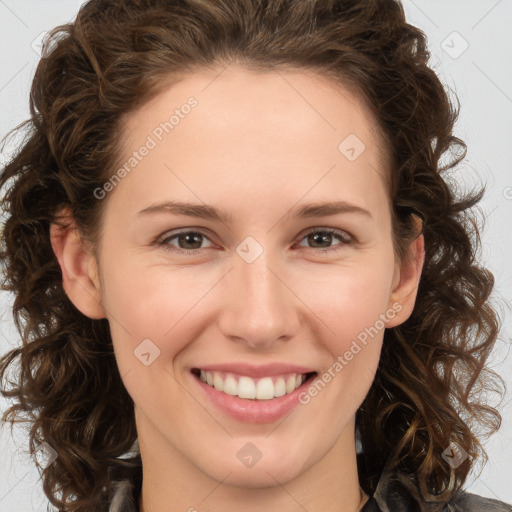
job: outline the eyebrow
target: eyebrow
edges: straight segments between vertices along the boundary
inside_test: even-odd
[[[164,201],[150,206],[138,212],[137,216],[160,213],[168,213],[201,218],[226,223],[232,223],[234,218],[233,213],[221,210],[211,205],[172,201]],[[336,201],[334,202],[324,202],[310,203],[303,205],[299,208],[290,212],[290,215],[299,218],[321,217],[337,215],[343,213],[355,213],[364,215],[372,218],[371,213],[360,206],[344,201]]]

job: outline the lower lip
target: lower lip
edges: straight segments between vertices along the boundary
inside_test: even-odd
[[[238,421],[248,423],[271,423],[278,420],[292,411],[299,403],[299,396],[310,384],[311,378],[305,381],[304,383],[291,393],[268,400],[248,399],[244,399],[221,392],[201,380],[197,376],[192,375],[195,380],[210,400],[224,412],[231,417]]]

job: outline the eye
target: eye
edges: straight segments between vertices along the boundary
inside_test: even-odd
[[[318,228],[314,228],[303,234],[301,240],[306,240],[306,242],[314,245],[308,248],[314,252],[325,252],[333,250],[338,250],[344,246],[353,243],[353,237],[344,231],[328,228],[324,229]],[[195,254],[206,248],[201,246],[205,239],[209,241],[209,235],[201,230],[191,230],[180,232],[166,236],[157,242],[157,245],[166,250]],[[336,239],[342,241],[333,248],[328,246]],[[170,242],[177,241],[177,246]]]
[[[203,239],[208,239],[208,236],[203,231],[183,231],[173,235],[167,236],[156,243],[167,250],[176,250],[179,252],[187,252],[193,254],[202,248],[201,245]],[[169,243],[176,238],[178,245],[176,249]]]
[[[322,244],[330,244],[333,240],[333,238],[337,238],[342,242],[339,244],[335,244],[339,247],[330,248],[332,247],[316,247],[320,250],[314,250],[314,252],[325,252],[333,250],[338,250],[344,246],[353,243],[353,238],[349,234],[343,231],[327,228],[328,229],[315,228],[303,234],[303,238],[300,240],[305,240],[313,245]]]

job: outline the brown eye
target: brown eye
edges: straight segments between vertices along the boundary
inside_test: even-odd
[[[316,228],[311,230],[303,235],[301,240],[306,240],[309,249],[315,252],[325,252],[340,249],[353,242],[353,238],[347,233],[341,230],[327,229],[320,229]],[[178,232],[174,234],[168,234],[156,243],[165,250],[185,253],[194,254],[208,247],[200,247],[205,240],[211,241],[207,234],[201,231],[196,231],[191,230]],[[340,243],[332,245],[337,239]]]
[[[209,240],[205,233],[198,231],[183,231],[166,237],[159,242],[160,245],[167,249],[171,250],[175,249],[179,251],[190,252],[202,249],[201,245],[205,239]],[[175,239],[176,239],[178,246],[176,246],[170,242]]]
[[[332,229],[315,229],[309,231],[303,236],[302,240],[306,240],[308,244],[311,244],[310,248],[321,250],[316,252],[322,252],[327,250],[331,250],[331,244],[336,238],[342,242],[332,249],[336,250],[352,242],[352,237],[345,232]]]

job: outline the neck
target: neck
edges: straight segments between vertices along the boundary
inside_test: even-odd
[[[243,502],[244,512],[261,512],[269,510],[279,510],[283,512],[295,512],[298,508],[310,512],[359,512],[369,498],[359,487],[353,422],[348,424],[342,435],[325,455],[292,478],[280,474],[278,479],[267,469],[268,481],[268,485],[253,487],[242,486],[232,471],[220,477],[207,474],[183,455],[177,447],[173,446],[148,422],[141,420],[138,425],[139,445],[143,466],[143,480],[139,506],[141,512],[168,512],[172,510],[181,510],[195,512],[206,509],[215,512],[238,512]]]

